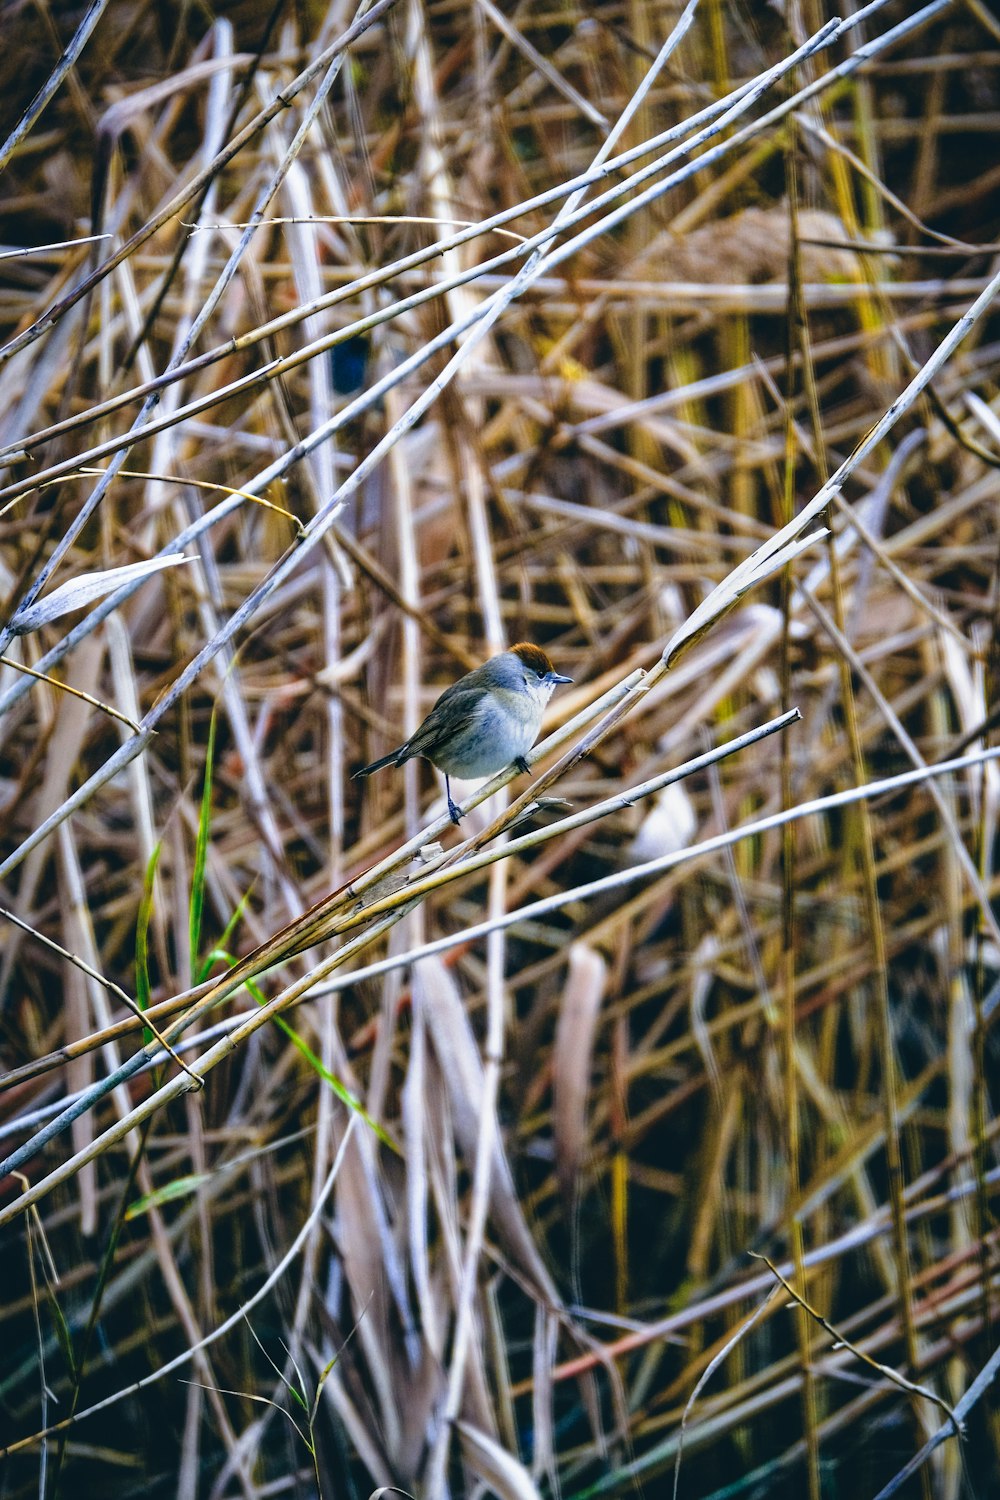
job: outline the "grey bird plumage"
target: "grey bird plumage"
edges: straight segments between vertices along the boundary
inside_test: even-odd
[[[354,772],[355,777],[365,777],[387,766],[400,766],[414,757],[425,757],[444,773],[449,812],[456,825],[463,816],[450,795],[450,775],[466,778],[490,777],[511,763],[528,772],[526,757],[540,730],[544,709],[555,687],[572,679],[555,672],[544,651],[528,643],[520,643],[466,674],[443,692],[414,734],[394,751]]]

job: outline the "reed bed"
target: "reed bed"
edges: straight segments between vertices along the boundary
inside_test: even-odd
[[[0,400],[0,1082],[3,1495],[457,1497],[985,1497],[1000,1467],[998,1222],[1000,395],[998,384],[1000,25],[980,0],[834,7],[656,0],[537,7],[500,0],[158,7],[136,0],[97,0],[88,8],[4,7]],[[537,642],[574,682],[553,698],[531,771],[468,787],[458,829],[425,762],[360,783],[351,774],[410,734],[445,684],[519,640]]]

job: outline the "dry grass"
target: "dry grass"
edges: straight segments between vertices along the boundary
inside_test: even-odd
[[[996,166],[1000,28],[981,2],[877,5],[838,32],[822,4],[518,6],[489,0],[195,9],[110,0],[70,69],[52,73],[82,14],[39,4],[4,7],[0,76],[11,129],[48,77],[58,86],[4,153],[0,278],[1,896],[0,1019],[4,1356],[0,1368],[4,1495],[365,1496],[387,1484],[430,1500],[446,1496],[699,1496],[985,1496],[1000,1463],[997,1222],[998,778],[1000,555]],[[442,686],[506,642],[535,639],[575,684],[555,697],[532,781],[502,777],[456,832],[424,764],[358,784],[349,775],[410,732]],[[183,552],[186,564],[94,578]]]

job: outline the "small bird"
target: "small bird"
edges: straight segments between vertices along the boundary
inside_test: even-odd
[[[449,814],[456,826],[463,815],[451,797],[450,775],[464,778],[490,777],[512,763],[526,774],[530,769],[525,757],[538,735],[546,705],[556,685],[573,680],[555,672],[546,653],[530,643],[519,643],[464,676],[444,691],[413,735],[396,750],[353,773],[355,778],[365,777],[390,765],[399,767],[415,756],[426,758],[444,773]]]

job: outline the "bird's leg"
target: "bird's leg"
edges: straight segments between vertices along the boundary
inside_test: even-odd
[[[518,770],[524,774],[530,774],[531,769],[529,763],[525,757],[522,755],[515,758],[514,763]]]
[[[460,824],[463,814],[452,798],[450,790],[450,781],[448,775],[445,773],[446,793],[447,803],[450,816],[456,826]]]

